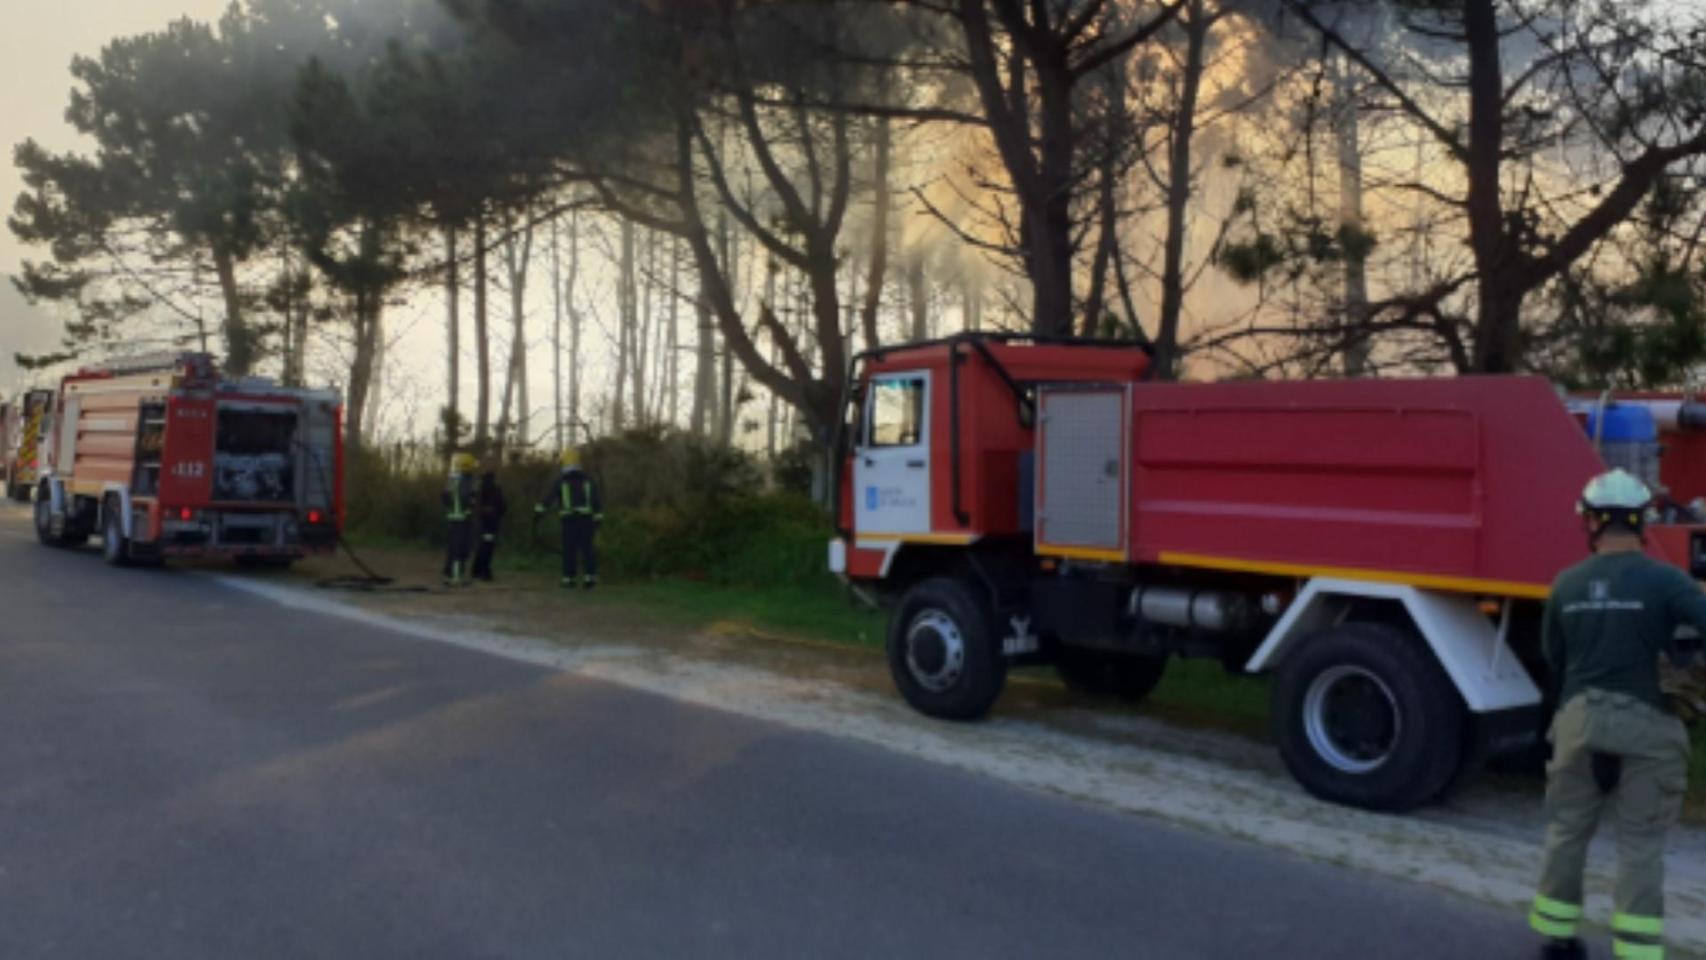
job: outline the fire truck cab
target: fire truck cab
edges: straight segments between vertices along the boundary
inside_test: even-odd
[[[1536,742],[1543,716],[1539,615],[1555,575],[1587,553],[1573,509],[1585,481],[1612,463],[1630,462],[1662,494],[1648,531],[1652,555],[1706,577],[1706,535],[1695,499],[1706,496],[1706,407],[1685,398],[1568,398],[1532,376],[1193,384],[1148,382],[1146,351],[1135,345],[969,334],[867,353],[854,360],[838,451],[837,531],[828,565],[858,591],[890,603],[887,657],[896,688],[920,712],[953,720],[982,717],[999,697],[1008,667],[1051,662],[1073,687],[1134,701],[1149,694],[1173,657],[1214,658],[1236,673],[1271,674],[1272,731],[1291,774],[1317,796],[1360,807],[1402,811],[1435,799],[1487,756]]]
[[[336,392],[282,388],[264,379],[223,380],[208,354],[148,356],[87,367],[65,377],[56,396],[57,426],[50,437],[52,456],[36,487],[34,521],[39,541],[50,546],[77,545],[99,534],[106,560],[114,564],[195,556],[222,556],[281,565],[308,554],[331,551],[336,546],[342,511],[341,406]]]

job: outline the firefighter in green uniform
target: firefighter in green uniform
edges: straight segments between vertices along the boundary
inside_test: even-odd
[[[1589,842],[1603,816],[1617,823],[1619,847],[1613,926],[1616,958],[1659,960],[1663,957],[1663,859],[1666,832],[1679,815],[1685,789],[1689,748],[1687,728],[1668,709],[1659,683],[1659,658],[1683,659],[1676,628],[1685,624],[1706,635],[1706,594],[1682,571],[1645,555],[1643,525],[1652,495],[1641,481],[1620,469],[1592,479],[1578,504],[1594,555],[1561,574],[1553,586],[1543,620],[1543,649],[1558,710],[1551,724],[1546,808],[1549,822],[1542,873],[1529,924],[1546,938],[1543,958],[1577,958],[1587,956],[1576,934],[1583,912],[1583,875]]]
[[[445,508],[448,529],[446,558],[443,575],[446,585],[459,586],[469,584],[469,559],[472,551],[475,503],[474,473],[478,465],[475,457],[468,453],[460,453],[452,459],[452,472],[440,497]]]
[[[603,520],[602,501],[596,483],[582,470],[580,452],[574,449],[567,449],[560,456],[560,475],[535,508],[536,514],[544,514],[547,509],[555,508],[560,518],[562,559],[562,587],[569,588],[576,586],[577,567],[584,572],[583,585],[589,590],[597,584],[596,532]]]

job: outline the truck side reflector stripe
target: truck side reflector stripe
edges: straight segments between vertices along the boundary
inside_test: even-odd
[[[1464,578],[1405,572],[1275,563],[1162,551],[1157,559],[1163,564],[1238,572],[1257,573],[1302,578],[1321,577],[1398,584],[1450,592],[1546,599],[1551,591],[1549,585]]]
[[[1084,560],[1115,563],[1127,563],[1129,559],[1125,551],[1117,549],[1063,546],[1039,544],[1034,548],[1037,555],[1065,559]]]
[[[940,545],[965,545],[976,541],[981,535],[971,533],[955,534],[913,533],[900,534],[855,532],[855,540],[859,543],[886,543],[895,542]]]

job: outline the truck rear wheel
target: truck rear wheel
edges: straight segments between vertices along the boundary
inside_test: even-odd
[[[34,504],[33,517],[36,535],[39,543],[45,546],[56,547],[61,545],[61,541],[52,533],[52,510],[51,499],[47,496],[47,492],[43,490],[41,495],[37,497]]]
[[[1426,646],[1410,632],[1383,624],[1352,622],[1304,638],[1279,671],[1272,701],[1273,732],[1288,770],[1308,790],[1321,799],[1367,809],[1395,812],[1407,811],[1438,797],[1457,771],[1462,753],[1465,710],[1455,688]]]
[[[129,543],[123,532],[123,521],[117,500],[107,500],[103,506],[102,551],[103,559],[111,566],[125,566],[129,564]]]
[[[886,650],[892,677],[905,700],[923,714],[944,719],[969,720],[985,716],[1003,689],[1007,665],[999,648],[987,600],[977,586],[961,580],[938,578],[922,582],[907,592],[890,624]]]
[[[1057,671],[1068,688],[1085,694],[1114,698],[1134,703],[1144,700],[1162,680],[1167,663],[1167,655],[1149,655],[1092,650],[1068,646],[1061,649],[1056,660]]]

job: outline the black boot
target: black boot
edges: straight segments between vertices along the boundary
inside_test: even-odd
[[[1541,960],[1586,960],[1588,954],[1582,942],[1574,937],[1567,939],[1551,939],[1542,947]]]

